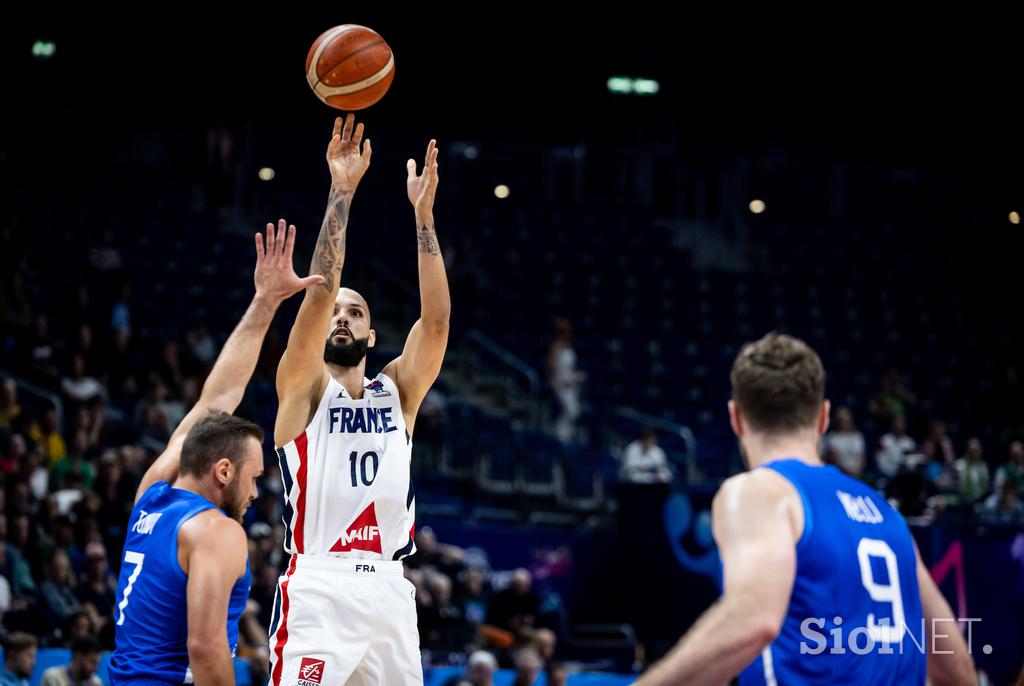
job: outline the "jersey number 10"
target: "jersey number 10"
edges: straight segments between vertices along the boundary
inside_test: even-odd
[[[359,464],[359,478],[364,486],[370,486],[375,479],[378,471],[379,463],[378,455],[374,452],[365,452],[360,460],[357,452],[353,451],[350,455],[351,481],[352,488],[359,485],[357,481],[357,461]],[[372,464],[372,469],[367,469]]]

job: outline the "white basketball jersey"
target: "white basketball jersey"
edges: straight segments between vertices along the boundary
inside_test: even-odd
[[[398,388],[390,378],[381,373],[374,380],[364,379],[364,398],[352,399],[339,382],[331,378],[310,423],[301,435],[277,450],[285,491],[284,522],[286,526],[285,548],[288,553],[381,560],[400,560],[414,552],[415,501],[410,471],[411,443],[402,412]]]

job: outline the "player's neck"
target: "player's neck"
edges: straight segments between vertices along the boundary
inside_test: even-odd
[[[365,358],[357,366],[351,367],[346,367],[330,363],[326,363],[329,373],[333,379],[342,385],[349,396],[354,399],[358,399],[362,398],[364,391],[365,365],[366,363]]]
[[[205,480],[201,480],[192,475],[182,475],[171,485],[175,488],[185,490],[195,493],[205,498],[219,507],[220,507],[220,494],[217,489],[210,485]]]
[[[795,459],[811,465],[819,465],[823,464],[820,458],[817,435],[795,435],[777,436],[762,434],[745,435],[742,442],[745,455],[751,469],[779,459]]]

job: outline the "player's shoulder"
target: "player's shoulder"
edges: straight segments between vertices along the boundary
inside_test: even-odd
[[[187,575],[191,570],[192,561],[203,560],[208,565],[212,565],[233,575],[241,576],[245,571],[248,559],[248,541],[244,530],[239,522],[227,516],[219,510],[212,508],[199,513],[183,524],[179,532],[179,554],[191,562],[183,563]]]
[[[769,469],[758,468],[733,476],[725,480],[720,487],[715,497],[716,502],[720,501],[724,502],[738,498],[745,500],[772,500],[791,495],[797,495],[796,490],[790,481],[776,471]]]
[[[215,508],[210,508],[197,514],[182,525],[180,535],[194,547],[213,547],[228,550],[241,547],[247,549],[247,538],[243,527],[239,522]]]
[[[800,495],[792,483],[775,470],[758,468],[732,477],[723,482],[713,501],[712,514],[715,537],[719,541],[740,531],[750,532],[786,522],[793,533],[793,541],[798,540],[803,532],[804,518]]]
[[[734,476],[724,481],[715,496],[712,505],[713,516],[721,518],[727,514],[743,517],[757,517],[783,511],[799,505],[800,496],[793,484],[780,474],[770,469],[757,468]]]

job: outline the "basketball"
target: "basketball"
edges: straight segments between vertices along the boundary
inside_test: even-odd
[[[325,31],[313,42],[306,59],[307,81],[318,98],[329,106],[346,111],[363,110],[381,99],[390,87],[394,76],[394,59],[391,49],[380,35],[367,27],[351,24],[344,24]]]

